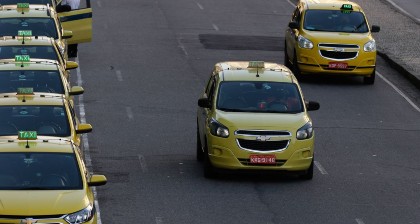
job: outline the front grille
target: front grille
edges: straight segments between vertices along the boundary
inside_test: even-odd
[[[237,139],[238,144],[241,148],[250,150],[259,151],[272,151],[281,150],[285,149],[288,145],[289,144],[289,140],[271,141],[263,141],[251,140],[241,139]]]
[[[348,44],[321,44],[317,45],[320,47],[335,48],[346,48],[359,49],[359,46],[358,45]]]
[[[336,59],[340,60],[347,59],[352,59],[356,57],[357,57],[358,52],[340,52],[334,51],[320,50],[321,55],[324,57],[332,59]]]
[[[251,164],[250,159],[238,159],[242,165],[251,166],[281,166],[287,161],[285,160],[276,160],[276,163],[274,164],[258,164],[252,163]]]
[[[238,130],[234,133],[237,135],[249,135],[262,136],[260,135],[269,136],[291,136],[291,133],[287,131],[278,131],[260,130]]]

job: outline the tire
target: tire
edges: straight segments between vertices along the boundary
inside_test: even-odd
[[[215,178],[216,176],[216,174],[215,169],[211,163],[210,159],[209,158],[207,146],[207,144],[205,141],[204,146],[204,158],[203,169],[204,177],[210,179]]]
[[[375,81],[376,73],[376,69],[374,69],[373,73],[369,76],[367,76],[363,77],[363,83],[367,85],[373,85]]]
[[[294,52],[294,56],[293,60],[292,71],[297,79],[299,80],[297,81],[303,81],[303,78],[300,72],[298,65],[297,59],[296,52]]]
[[[196,150],[196,157],[197,161],[203,161],[204,157],[204,153],[202,149],[202,146],[199,134],[198,123],[197,125],[197,133]]]
[[[292,67],[290,62],[290,58],[288,56],[287,49],[287,45],[285,40],[284,49],[284,65],[290,69],[291,71],[292,69]]]
[[[300,176],[301,179],[306,180],[312,180],[313,178],[314,161],[314,160],[313,158],[310,166],[308,169],[307,171],[306,169],[306,173]]]

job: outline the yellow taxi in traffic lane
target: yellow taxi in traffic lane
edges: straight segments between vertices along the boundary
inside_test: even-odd
[[[79,148],[70,141],[49,139],[37,140],[36,132],[20,131],[21,140],[0,140],[0,196],[1,200],[0,213],[0,223],[76,223],[97,224],[97,214],[95,206],[95,199],[91,187],[104,185],[108,181],[104,175],[91,174],[84,163]]]
[[[345,0],[300,0],[289,23],[285,33],[285,65],[292,69],[296,76],[307,74],[315,75],[318,74],[334,74],[343,75],[362,76],[365,84],[373,84],[375,80],[376,54],[376,43],[371,33],[380,31],[380,26],[375,26],[369,27],[365,14],[360,6],[356,3]]]
[[[197,120],[197,160],[204,160],[204,176],[209,177],[214,176],[216,168],[235,170],[264,170],[297,171],[306,179],[312,179],[313,171],[314,145],[314,134],[312,122],[307,111],[319,109],[319,104],[315,102],[305,102],[300,86],[291,71],[285,66],[273,63],[261,62],[222,62],[215,65],[205,89],[198,101]]]

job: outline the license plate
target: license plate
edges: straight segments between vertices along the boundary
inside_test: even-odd
[[[330,62],[329,64],[329,68],[334,69],[347,69],[348,65],[347,63],[337,62]]]
[[[274,164],[276,163],[276,159],[275,155],[250,155],[250,163],[255,164]]]

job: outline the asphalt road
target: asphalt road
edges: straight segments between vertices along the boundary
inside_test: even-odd
[[[420,1],[416,0],[384,0],[386,1],[393,6],[398,10],[404,14],[411,17],[413,19],[417,22],[420,23]]]
[[[243,175],[228,175],[222,179],[210,180],[203,178],[201,164],[195,161],[195,120],[196,102],[215,62],[229,60],[258,60],[283,62],[283,32],[294,8],[288,1],[266,0],[258,3],[254,0],[215,1],[211,0],[130,0],[112,1],[98,0],[91,3],[94,9],[94,39],[92,43],[79,45],[80,77],[86,91],[78,108],[85,109],[87,122],[93,124],[94,132],[88,135],[89,151],[94,172],[106,175],[109,181],[107,185],[97,188],[101,221],[105,224],[136,223],[160,224],[207,223],[293,224],[308,223],[331,224],[392,224],[420,223],[420,178],[418,158],[420,158],[420,112],[393,88],[379,76],[374,86],[364,86],[360,78],[312,78],[301,84],[307,100],[319,101],[322,109],[311,113],[316,129],[316,167],[313,181],[301,181],[291,177]],[[420,93],[387,65],[384,61],[378,60],[378,72],[410,99],[419,99]],[[77,74],[73,73],[72,77],[76,83]]]

